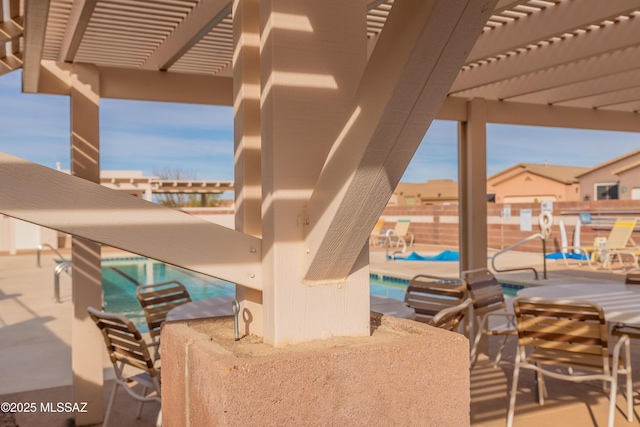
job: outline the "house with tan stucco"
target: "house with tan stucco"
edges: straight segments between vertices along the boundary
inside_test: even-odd
[[[580,200],[580,188],[577,176],[589,168],[546,164],[520,163],[516,165],[491,176],[487,180],[487,192],[488,200],[497,203],[527,203],[549,201],[575,201]]]
[[[388,204],[390,206],[411,206],[441,204],[449,204],[458,202],[458,183],[450,179],[436,179],[421,183],[408,183],[402,182],[398,184]]]
[[[640,200],[640,149],[638,149],[599,164],[577,176],[580,183],[580,200]]]

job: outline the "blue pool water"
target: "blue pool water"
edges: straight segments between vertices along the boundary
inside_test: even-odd
[[[139,258],[132,258],[128,259],[102,260],[102,282],[105,311],[123,314],[133,321],[142,332],[147,330],[144,314],[136,297],[137,284],[156,283],[173,280],[178,280],[186,287],[193,300],[197,300],[222,296],[232,295],[236,292],[234,284],[155,261]]]
[[[236,286],[231,283],[144,258],[135,257],[131,258],[108,260],[102,260],[102,280],[105,311],[123,314],[133,321],[142,332],[147,330],[144,314],[136,297],[136,291],[138,284],[156,283],[173,280],[178,280],[186,287],[193,300],[197,300],[222,296],[234,295]],[[403,301],[409,280],[375,274],[370,275],[370,294]],[[513,296],[523,286],[502,284],[505,296]]]

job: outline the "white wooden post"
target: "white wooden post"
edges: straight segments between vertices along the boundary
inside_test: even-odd
[[[487,267],[487,219],[486,180],[486,107],[483,99],[473,99],[467,103],[467,122],[459,122],[459,207],[460,223],[459,227],[460,267],[461,271]]]
[[[234,48],[234,135],[235,163],[234,173],[235,205],[235,229],[256,237],[261,237],[262,231],[261,204],[262,200],[261,173],[260,97],[260,0],[233,0]],[[239,285],[236,286],[236,295],[241,307],[239,319],[241,323],[241,330],[243,334],[251,333],[259,336],[263,335],[262,292]]]
[[[265,0],[261,2],[261,45],[260,64],[261,70],[262,172],[263,200],[262,205],[264,342],[277,345],[345,335],[362,336],[369,334],[369,296],[368,251],[360,251],[361,267],[346,278],[312,286],[303,283],[305,208],[331,146],[338,136],[346,119],[355,88],[367,60],[365,1]]]
[[[87,313],[87,306],[102,309],[101,247],[98,243],[78,237],[72,237],[72,292],[73,298],[72,341],[71,345],[74,401],[79,402],[87,402],[92,411],[76,414],[76,425],[89,425],[101,422],[103,418],[103,352],[104,342],[98,329]],[[100,183],[99,130],[99,76],[95,67],[88,65],[73,66],[75,78],[70,97],[71,131],[71,175],[96,183]]]

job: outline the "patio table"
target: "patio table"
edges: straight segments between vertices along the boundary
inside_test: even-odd
[[[219,297],[195,301],[183,304],[169,311],[167,315],[167,321],[195,319],[233,315],[232,303],[234,299],[234,296]],[[401,301],[383,297],[371,295],[371,310],[377,312],[392,316],[413,319],[415,318],[415,313],[413,309],[408,307]]]
[[[614,284],[569,284],[565,285],[549,285],[524,288],[518,292],[518,296],[539,297],[548,299],[571,300],[580,300],[598,304],[604,312],[606,320],[610,322],[633,324],[640,324],[640,286],[636,285]]]

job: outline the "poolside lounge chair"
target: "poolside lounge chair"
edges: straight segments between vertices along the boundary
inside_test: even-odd
[[[457,306],[462,303],[466,295],[466,288],[464,282],[457,278],[447,278],[436,276],[422,274],[416,276],[411,279],[405,295],[404,301],[406,305],[414,310],[416,315],[416,321],[426,323],[430,323],[436,315],[445,309]]]
[[[460,323],[466,314],[469,306],[472,304],[472,300],[468,298],[464,301],[461,304],[443,309],[434,316],[429,323],[429,325],[454,332],[458,332],[460,325]]]
[[[160,359],[159,345],[161,328],[162,324],[166,319],[167,313],[172,309],[178,306],[192,301],[187,289],[179,281],[173,280],[160,283],[139,286],[136,293],[138,299],[144,311],[149,331],[152,341],[151,345],[154,347],[154,360]]]
[[[501,285],[492,273],[483,268],[474,270],[464,271],[461,273],[462,277],[466,284],[470,296],[473,302],[474,316],[477,321],[477,331],[471,348],[470,359],[470,365],[473,367],[478,357],[477,351],[482,335],[493,336],[504,336],[503,340],[493,365],[497,367],[501,359],[506,343],[508,336],[516,336],[515,318],[512,313],[508,312]],[[490,326],[489,321],[491,317],[501,317],[505,318],[505,323],[498,326]]]
[[[413,245],[414,239],[414,235],[411,233],[409,233],[410,219],[398,219],[393,230],[390,229],[386,231],[386,235],[389,240],[390,246],[394,246],[399,247],[401,243],[403,246],[407,246],[406,240],[409,239],[409,246]]]
[[[512,427],[520,369],[528,369],[537,371],[539,403],[543,406],[545,397],[544,376],[570,381],[579,382],[599,380],[610,383],[610,398],[608,425],[613,426],[616,403],[618,374],[626,374],[627,417],[629,422],[633,421],[633,402],[630,360],[629,337],[622,337],[613,348],[613,354],[610,354],[607,325],[602,309],[596,305],[588,302],[548,300],[537,298],[518,297],[514,302],[514,307],[518,331],[518,345],[507,422],[508,427]],[[546,366],[572,368],[566,375],[556,369],[550,370]]]
[[[387,236],[383,233],[382,228],[384,223],[384,219],[380,218],[376,223],[370,235],[369,242],[370,245],[379,245],[381,241],[385,239]]]
[[[144,402],[156,402],[161,403],[160,371],[154,367],[147,345],[135,325],[123,315],[103,312],[89,306],[88,313],[101,331],[116,375],[115,382],[109,400],[104,420],[103,426],[107,427],[118,387],[122,387],[132,397],[140,402],[137,414],[139,420]],[[135,375],[126,376],[124,372],[126,366],[140,372]],[[159,427],[162,423],[162,413],[160,410],[156,424]],[[138,392],[133,388],[142,385],[142,391]],[[151,389],[151,394],[146,393]]]
[[[604,247],[592,247],[584,248],[584,251],[593,255],[587,258],[589,264],[593,269],[599,265],[603,268],[607,268],[612,269],[612,265],[615,260],[623,264],[623,258],[631,259],[634,267],[640,267],[638,260],[638,253],[640,253],[640,247],[635,243],[631,237],[638,220],[636,219],[618,219],[614,224],[607,239]]]

